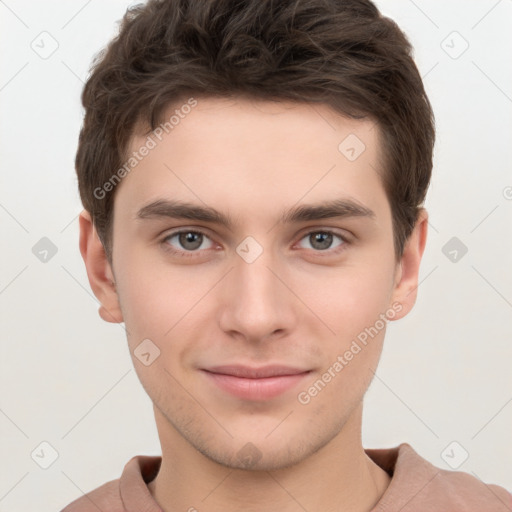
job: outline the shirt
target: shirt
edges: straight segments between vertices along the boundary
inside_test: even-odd
[[[465,472],[439,469],[416,453],[409,444],[403,443],[396,447],[387,449],[365,449],[366,454],[391,477],[390,484],[371,512],[512,512],[512,494],[500,486],[485,484],[477,478]],[[147,486],[157,475],[161,462],[161,456],[139,456],[134,457],[128,461],[119,479],[110,481],[74,501],[61,511],[62,512],[108,512],[164,512],[153,498]]]

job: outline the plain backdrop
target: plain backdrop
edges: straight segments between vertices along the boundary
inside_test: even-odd
[[[1,365],[0,439],[1,447],[0,512],[56,511],[83,493],[121,475],[124,464],[135,454],[161,454],[151,404],[137,378],[131,362],[122,325],[106,324],[97,315],[98,304],[90,289],[78,246],[78,215],[81,209],[73,163],[83,113],[79,98],[92,58],[117,31],[117,22],[132,2],[89,0],[55,1],[1,0],[0,5],[0,167],[1,263],[0,267]],[[512,0],[380,0],[376,4],[402,27],[416,48],[415,57],[437,118],[437,140],[433,177],[426,204],[430,214],[430,232],[421,271],[418,301],[411,315],[389,325],[380,366],[366,397],[363,437],[365,447],[390,447],[406,441],[435,465],[448,470],[455,465],[488,483],[496,483],[512,489],[512,387],[510,367],[512,352],[512,57]],[[50,247],[46,263],[37,257],[39,244]]]

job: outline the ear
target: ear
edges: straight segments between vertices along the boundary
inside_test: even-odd
[[[396,320],[405,316],[410,312],[416,302],[418,283],[419,269],[421,260],[426,243],[428,227],[428,213],[423,207],[418,215],[418,219],[410,236],[406,242],[402,256],[397,268],[393,293],[392,302],[397,302],[401,304],[402,308],[391,320]]]
[[[118,323],[123,322],[123,318],[114,281],[114,275],[102,244],[90,215],[88,211],[84,210],[79,214],[80,236],[79,246],[81,254],[85,264],[89,282],[92,290],[94,294],[100,302],[99,313],[100,317],[105,321],[113,323]]]

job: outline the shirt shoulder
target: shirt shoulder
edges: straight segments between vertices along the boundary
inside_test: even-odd
[[[98,510],[112,512],[144,511],[149,512],[163,512],[151,495],[147,484],[154,479],[159,469],[161,462],[161,456],[152,456],[138,455],[133,457],[127,462],[119,479],[110,481],[80,497],[65,507],[61,512],[98,512]]]
[[[62,512],[98,512],[98,510],[107,510],[110,512],[125,512],[125,511],[120,494],[119,478],[108,482],[97,488],[85,494],[81,497],[75,500],[60,511]]]
[[[366,451],[369,457],[392,476],[391,483],[372,512],[390,512],[397,509],[403,512],[480,512],[484,510],[488,512],[510,512],[512,508],[512,495],[505,489],[497,485],[487,484],[470,474],[462,471],[450,471],[438,468],[416,453],[410,445],[404,443],[393,449],[376,450],[372,449]]]

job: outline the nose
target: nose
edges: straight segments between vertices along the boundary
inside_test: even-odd
[[[220,327],[231,336],[241,338],[251,342],[261,342],[277,336],[281,337],[290,333],[297,326],[299,318],[298,304],[292,293],[285,283],[290,280],[289,275],[268,252],[264,252],[256,261],[249,263],[237,255],[234,262],[234,267],[224,281],[221,297]]]

